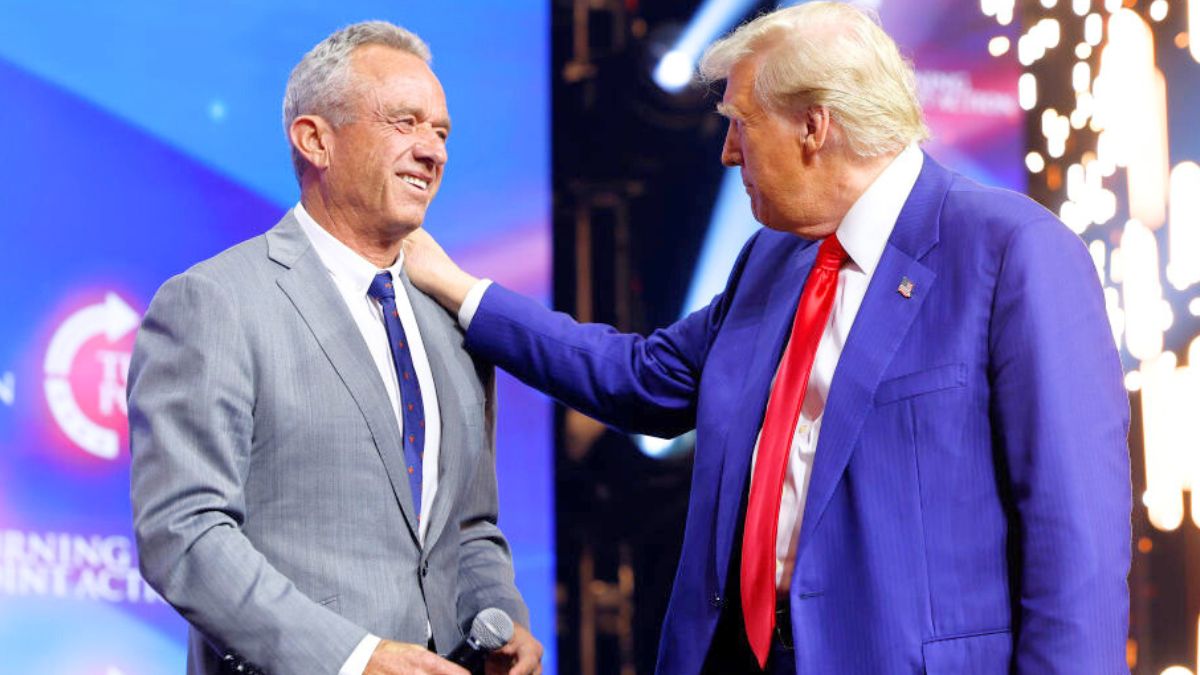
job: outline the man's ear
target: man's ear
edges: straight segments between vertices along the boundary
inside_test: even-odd
[[[328,168],[329,163],[330,147],[332,140],[332,128],[325,119],[315,115],[300,115],[293,120],[288,130],[291,143],[298,153],[303,156],[310,165],[322,170]]]
[[[823,148],[828,139],[832,122],[829,109],[824,106],[810,106],[804,112],[800,121],[802,126],[803,138],[803,144],[806,150],[814,153]]]

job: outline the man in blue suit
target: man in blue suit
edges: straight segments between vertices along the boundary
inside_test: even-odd
[[[645,338],[575,321],[456,268],[427,237],[408,237],[408,268],[414,282],[460,315],[468,350],[584,412],[622,429],[666,437],[697,429],[693,480],[683,551],[662,632],[658,672],[672,675],[756,673],[1125,673],[1131,500],[1127,446],[1128,405],[1095,268],[1082,242],[1051,214],[1021,195],[981,186],[938,165],[915,145],[926,137],[911,69],[872,17],[846,4],[813,2],[763,15],[711,47],[700,65],[706,78],[728,81],[718,111],[730,120],[721,161],[740,168],[757,219],[765,225],[743,248],[724,290],[707,307]]]

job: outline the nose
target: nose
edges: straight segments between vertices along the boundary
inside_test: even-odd
[[[721,154],[721,163],[727,167],[741,166],[742,162],[742,157],[740,149],[740,138],[735,121],[730,119]]]
[[[448,158],[448,154],[445,140],[435,130],[428,130],[422,134],[420,139],[413,146],[413,154],[418,161],[428,163],[434,166],[441,166],[445,164]]]

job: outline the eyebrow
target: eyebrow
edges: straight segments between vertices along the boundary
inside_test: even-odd
[[[734,105],[723,102],[719,102],[716,106],[716,112],[722,116],[731,119],[736,119],[742,116]]]

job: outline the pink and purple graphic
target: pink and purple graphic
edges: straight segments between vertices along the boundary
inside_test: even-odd
[[[126,377],[137,323],[159,284],[195,263],[271,227],[298,197],[278,116],[286,76],[300,56],[329,32],[354,21],[383,17],[414,30],[430,43],[456,126],[445,182],[426,224],[452,252],[479,259],[477,269],[540,298],[550,295],[548,9],[542,2],[479,3],[469,21],[449,21],[440,9],[368,0],[301,8],[273,0],[188,7],[151,2],[75,4],[69,15],[44,3],[0,8],[0,124],[22,132],[10,135],[0,176],[5,215],[0,231],[0,296],[5,298],[5,320],[0,330],[0,675],[154,675],[184,672],[185,622],[140,579],[131,528]],[[498,438],[502,525],[513,547],[518,584],[530,606],[534,632],[547,648],[546,672],[554,672],[553,505],[550,407],[546,400],[503,378]]]

